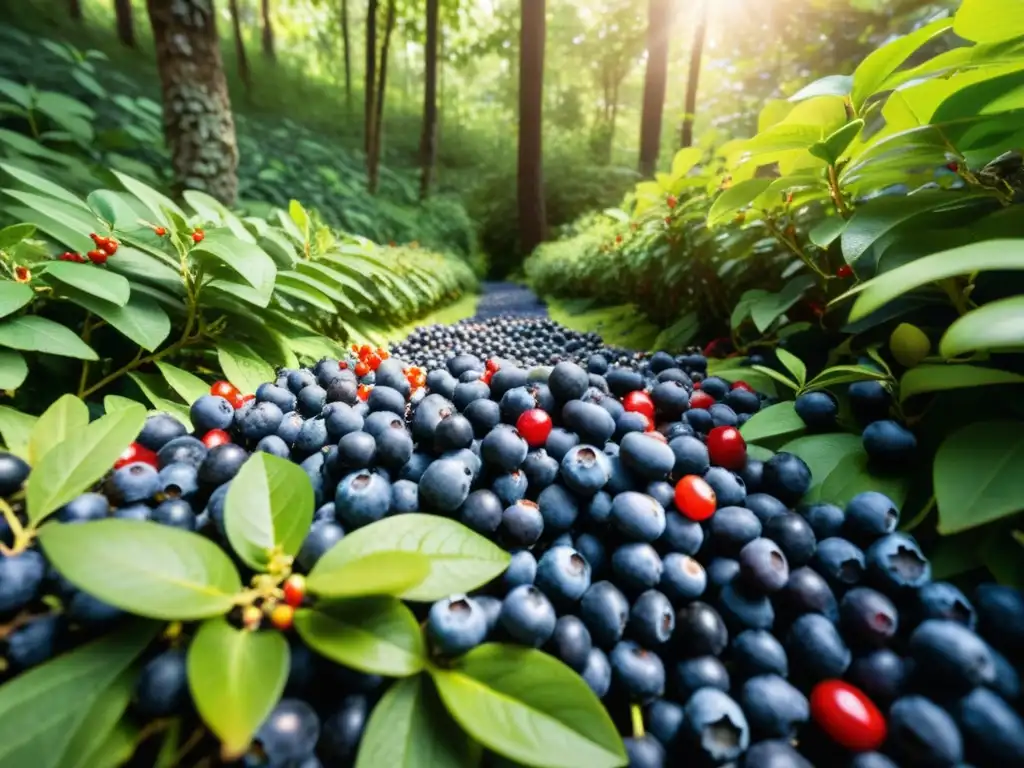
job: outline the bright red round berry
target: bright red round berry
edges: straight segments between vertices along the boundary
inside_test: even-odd
[[[697,390],[692,393],[690,397],[689,402],[691,408],[707,409],[716,402],[715,398],[703,391]]]
[[[746,464],[747,447],[744,439],[737,428],[730,426],[719,426],[714,428],[708,433],[707,444],[710,458],[713,464],[733,470],[741,469]]]
[[[147,463],[155,468],[159,468],[158,463],[157,454],[150,449],[136,442],[132,442],[125,450],[114,463],[113,468],[118,469],[128,464],[135,463]]]
[[[367,375],[370,371],[370,366],[365,362],[361,361],[355,364],[355,372],[358,377],[363,377]]]
[[[628,393],[622,400],[623,406],[626,411],[636,412],[645,416],[649,421],[653,422],[655,418],[655,406],[653,400],[647,392],[638,390]]]
[[[873,702],[859,689],[843,681],[834,679],[821,682],[814,687],[810,696],[810,708],[812,717],[826,734],[843,747],[856,752],[875,750],[884,742],[887,734],[887,726],[885,718]]]
[[[235,407],[237,408],[241,407],[247,403],[255,400],[255,394],[246,394],[240,396],[239,405]]]
[[[108,238],[99,244],[100,249],[107,253],[109,256],[115,254],[119,245],[118,241],[112,238]]]
[[[750,385],[744,381],[740,380],[732,383],[730,388],[733,390],[744,390],[750,392],[755,392],[754,388]]]
[[[205,235],[202,230],[196,229],[192,234],[192,239],[194,243],[198,244],[204,239]]]
[[[544,446],[552,428],[552,420],[548,413],[538,407],[524,412],[517,418],[516,427],[519,433],[531,448],[538,448]]]
[[[283,589],[285,602],[291,607],[296,608],[301,605],[306,593],[306,587],[305,578],[299,574],[293,574],[284,582]]]
[[[167,233],[166,227],[158,226],[154,228],[154,233],[159,237],[164,237]]]
[[[88,258],[93,264],[100,265],[105,264],[108,258],[108,254],[104,251],[98,250],[91,250],[86,253]]]
[[[853,276],[853,270],[851,266],[847,264],[844,264],[837,269],[836,276],[841,279],[845,279],[849,278]]]
[[[242,395],[236,386],[225,380],[220,380],[211,385],[210,394],[214,396],[219,396],[231,402]]]
[[[701,477],[697,475],[685,475],[676,485],[674,494],[676,507],[685,517],[698,522],[706,520],[714,514],[717,503],[716,494],[709,484]]]
[[[674,209],[676,206],[678,201],[676,197],[672,195],[669,195],[666,200],[667,205],[670,209]]]
[[[229,434],[225,431],[221,429],[213,429],[208,432],[201,438],[201,442],[209,449],[228,443],[232,442]]]

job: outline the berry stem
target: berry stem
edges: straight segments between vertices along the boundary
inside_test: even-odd
[[[17,555],[26,550],[34,538],[35,530],[31,526],[27,529],[23,526],[15,513],[6,500],[0,498],[0,510],[14,535],[13,546],[8,547],[0,542],[0,554],[7,556]]]
[[[828,178],[830,193],[838,214],[844,218],[848,218],[850,212],[847,207],[840,188],[836,166],[830,164],[828,167]]]
[[[643,714],[641,705],[634,702],[631,706],[631,717],[633,734],[633,738],[638,739],[642,739],[645,735],[645,731],[643,719]]]
[[[935,506],[936,502],[936,498],[933,493],[928,501],[916,515],[908,521],[899,527],[902,532],[909,532],[913,530],[925,520]]]

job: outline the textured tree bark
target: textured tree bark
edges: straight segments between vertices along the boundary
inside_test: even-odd
[[[641,127],[641,142],[639,162],[639,170],[642,175],[649,176],[654,174],[657,164],[660,146],[663,110],[666,90],[668,51],[671,17],[671,10],[669,0],[650,0],[647,37],[647,45],[648,57],[645,78]]]
[[[437,150],[437,90],[438,54],[439,0],[427,0],[426,15],[425,80],[422,135],[420,148],[422,168],[420,191],[420,200],[425,199],[429,194]]]
[[[271,60],[275,60],[276,56],[275,48],[274,35],[270,14],[270,4],[269,0],[262,0],[261,6],[262,20],[262,46],[263,54]]]
[[[69,15],[73,20],[80,21],[83,19],[83,14],[80,0],[69,0],[68,7],[68,11]]]
[[[346,103],[346,111],[351,113],[351,99],[352,95],[351,76],[350,34],[349,29],[348,7],[347,0],[341,0],[340,12],[341,16],[341,24],[343,48]]]
[[[364,96],[364,150],[367,155],[367,170],[369,175],[370,155],[374,133],[376,66],[376,27],[378,4],[378,0],[368,0],[367,5],[365,55]]]
[[[396,13],[395,0],[389,0],[386,13],[385,30],[381,50],[379,70],[379,81],[375,103],[374,129],[371,147],[371,161],[368,187],[371,194],[375,194],[378,186],[380,157],[383,137],[383,117],[387,77],[390,43],[396,19]]]
[[[521,3],[519,117],[519,138],[517,175],[520,245],[522,253],[529,253],[545,239],[546,221],[542,164],[542,117],[544,54],[546,29],[545,14],[545,0],[525,0]]]
[[[171,153],[174,176],[174,193],[179,194],[186,189],[198,189],[211,195],[226,205],[233,205],[237,194],[237,168],[238,156],[235,129],[219,45],[212,0],[146,0],[154,39],[162,89],[165,137]]]
[[[242,81],[247,97],[251,92],[251,77],[244,40],[241,29],[237,0],[229,0],[229,7],[233,30],[234,43],[239,76]]]
[[[695,118],[697,96],[704,44],[706,36],[707,16],[708,5],[706,0],[702,0],[698,21],[695,30],[689,65],[688,80],[681,134],[680,147],[685,148],[691,146],[693,142],[693,126]]]
[[[131,0],[114,0],[114,4],[116,27],[118,37],[121,43],[130,48],[134,48],[136,44],[133,22],[133,12]]]

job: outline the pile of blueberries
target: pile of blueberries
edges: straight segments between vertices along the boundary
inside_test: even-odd
[[[386,355],[357,350],[372,368],[357,376],[355,358],[284,371],[248,398],[222,382],[191,406],[192,434],[170,416],[155,414],[103,484],[59,510],[61,522],[82,524],[111,515],[194,530],[224,545],[223,514],[227,488],[253,450],[297,461],[313,484],[318,509],[297,559],[297,571],[306,573],[345,533],[392,515],[418,511],[450,516],[512,552],[505,574],[473,595],[457,595],[419,609],[433,653],[453,658],[491,639],[542,648],[576,670],[603,701],[624,736],[633,767],[735,765],[752,768],[1024,765],[1021,676],[1024,660],[1024,594],[989,583],[967,596],[951,583],[931,581],[929,563],[912,537],[897,531],[900,510],[881,493],[861,493],[844,506],[801,502],[813,482],[807,464],[789,452],[755,460],[737,429],[767,402],[748,386],[709,375],[702,354],[634,356],[603,348],[589,336],[574,338],[548,320],[503,317],[480,324],[486,343],[460,324],[438,337],[429,328]],[[309,768],[352,765],[370,711],[387,683],[319,658],[292,637],[292,666],[285,697],[260,730],[246,766]],[[16,619],[2,641],[10,674],[34,665],[118,620],[119,612],[69,585],[32,549],[0,560],[0,613]],[[146,719],[190,712],[182,646],[153,650],[138,682],[133,711]],[[0,494],[13,494],[30,471],[17,457],[1,455]],[[428,363],[424,387],[403,358]],[[472,354],[485,348],[503,358]],[[564,357],[552,367],[532,364]]]

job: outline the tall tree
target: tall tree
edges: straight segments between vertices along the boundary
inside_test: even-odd
[[[546,232],[546,220],[542,163],[542,112],[546,17],[545,0],[522,0],[520,15],[519,134],[517,180],[520,246],[523,253],[529,253],[544,240]]]
[[[420,189],[420,200],[425,199],[429,193],[437,151],[437,124],[438,120],[437,103],[439,10],[439,0],[427,0],[426,11],[425,78],[423,121],[420,149],[422,169]]]
[[[665,97],[667,76],[668,46],[672,14],[669,0],[649,0],[647,47],[648,56],[645,78],[641,127],[641,142],[639,164],[640,173],[645,176],[652,176],[656,168],[660,147],[663,109]]]
[[[693,126],[696,114],[696,105],[703,51],[706,35],[708,7],[708,0],[701,0],[698,19],[695,29],[689,64],[688,78],[683,120],[681,130],[681,136],[680,147],[685,148],[691,146],[693,142]]]
[[[81,0],[69,0],[68,7],[68,11],[69,15],[73,20],[80,21],[83,19],[83,13],[81,5]]]
[[[378,0],[368,0],[367,5],[365,51],[364,96],[364,150],[367,155],[368,173],[374,133],[375,95],[376,73],[376,35]]]
[[[133,12],[131,0],[114,0],[114,4],[116,27],[118,37],[121,43],[130,48],[134,48],[136,44],[133,21]]]
[[[251,77],[244,40],[242,33],[238,5],[238,0],[229,0],[229,7],[233,30],[234,43],[239,77],[242,81],[247,98],[251,91]]]
[[[348,5],[347,0],[341,0],[340,10],[343,51],[345,84],[346,104],[346,109],[350,114],[351,110],[351,100],[352,94],[351,77],[350,35],[349,26]]]
[[[220,50],[213,5],[209,0],[146,0],[155,45],[157,63],[161,80],[165,137],[171,153],[175,192],[179,193],[185,189],[197,189],[205,192],[227,205],[234,204],[237,194],[237,172],[238,154],[235,129]]]
[[[272,60],[276,58],[274,35],[270,11],[270,0],[262,0],[261,4],[262,26],[262,46],[263,54],[268,58]]]
[[[374,129],[371,147],[368,187],[371,194],[375,194],[378,186],[380,157],[382,148],[383,132],[383,118],[390,45],[396,19],[396,0],[389,0],[387,6],[384,35],[381,50],[379,68],[379,79],[375,101]]]

